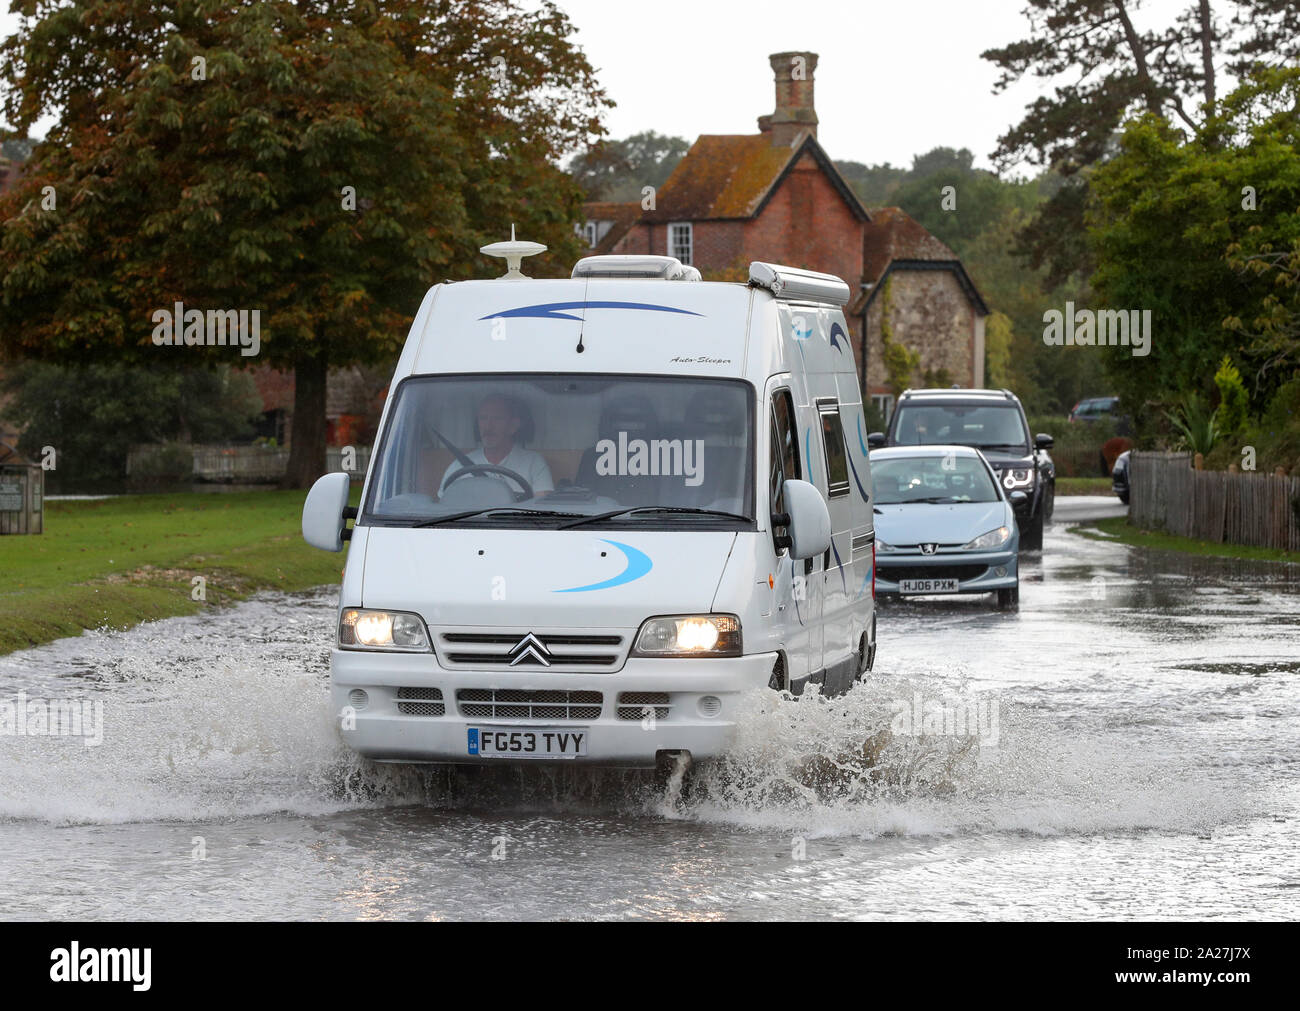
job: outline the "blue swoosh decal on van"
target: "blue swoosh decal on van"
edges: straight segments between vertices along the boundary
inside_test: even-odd
[[[844,593],[847,599],[847,586],[843,563],[839,555],[832,536],[831,544],[831,548],[835,558],[841,577]]]
[[[846,453],[846,459],[848,462],[856,484],[864,502],[868,502],[869,498],[856,471],[856,468],[852,460],[851,454]]]
[[[624,571],[613,577],[601,582],[578,587],[552,591],[557,593],[584,592],[607,589],[634,581],[644,576],[652,569],[653,563],[645,553],[629,545],[609,540],[602,541],[616,548],[624,554],[627,564]]]
[[[843,354],[843,349],[836,340],[837,333],[845,339],[847,345],[848,337],[844,330],[840,327],[838,323],[833,323],[829,335],[829,341],[832,347]]]
[[[869,457],[869,449],[865,441],[864,434],[863,415],[860,413],[857,419],[857,429],[861,451],[864,457]]]
[[[859,590],[855,599],[860,599],[866,590],[867,586],[871,579],[874,570],[869,568],[869,570]]]
[[[582,321],[582,317],[569,314],[568,310],[595,309],[622,309],[642,311],[654,311],[699,316],[703,314],[679,308],[646,303],[614,301],[569,301],[530,305],[502,311],[480,317],[480,321],[497,318],[529,318]]]

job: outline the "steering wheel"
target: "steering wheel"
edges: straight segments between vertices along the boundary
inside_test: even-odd
[[[461,467],[445,482],[444,491],[460,478],[473,474],[480,474],[497,473],[517,483],[524,493],[516,501],[522,501],[536,497],[534,489],[524,477],[511,469],[499,466],[486,464]]]

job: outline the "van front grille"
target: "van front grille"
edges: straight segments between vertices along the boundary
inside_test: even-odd
[[[671,710],[671,701],[669,693],[659,692],[623,692],[618,694],[617,709],[617,719],[627,721],[639,721],[652,714],[654,719],[659,720],[667,719]]]
[[[479,718],[523,719],[551,721],[594,720],[600,718],[604,694],[593,691],[497,689],[459,689],[455,695],[461,716]]]
[[[405,715],[432,717],[440,717],[445,715],[445,705],[441,690],[437,688],[411,687],[398,688],[397,699],[397,707],[399,712]]]
[[[984,574],[989,566],[981,564],[926,565],[908,566],[887,566],[878,562],[878,577],[893,582],[905,579],[955,579],[962,581],[973,579]]]
[[[594,634],[559,632],[534,633],[524,630],[515,632],[472,633],[468,632],[443,632],[438,636],[436,649],[440,662],[448,668],[561,669],[569,668],[596,669],[617,667],[622,660],[624,637],[618,634]]]

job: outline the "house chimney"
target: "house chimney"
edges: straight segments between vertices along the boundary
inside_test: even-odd
[[[769,135],[773,146],[790,146],[799,135],[806,131],[816,137],[818,120],[814,106],[814,75],[819,55],[811,52],[784,52],[770,55],[769,60],[775,77],[776,106],[773,114],[760,116],[758,120],[760,131]]]

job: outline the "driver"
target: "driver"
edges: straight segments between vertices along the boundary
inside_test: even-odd
[[[466,454],[475,464],[497,466],[515,472],[530,483],[537,498],[552,492],[554,486],[549,466],[540,454],[517,445],[515,440],[524,420],[517,403],[510,398],[498,395],[490,395],[480,402],[476,414],[480,446]],[[449,479],[463,467],[460,462],[454,460],[444,474],[439,487],[439,496],[444,492]],[[514,488],[518,486],[503,474],[489,472],[481,476],[497,478]]]

